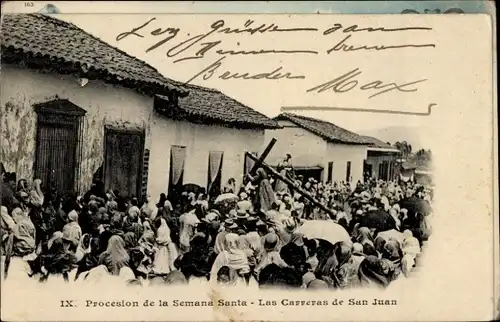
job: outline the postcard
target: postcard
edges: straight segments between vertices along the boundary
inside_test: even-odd
[[[10,3],[4,5],[1,20],[1,115],[0,119],[1,205],[1,319],[11,321],[389,321],[494,320],[498,310],[498,203],[495,18],[490,13],[443,6],[430,10],[398,4],[397,14],[371,14],[354,10],[282,13],[278,3],[260,4],[264,9],[244,12],[243,4],[194,4],[174,3],[164,12],[156,2]]]

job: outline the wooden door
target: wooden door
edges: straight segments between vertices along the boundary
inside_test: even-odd
[[[59,193],[66,193],[74,189],[76,161],[77,135],[77,127],[74,125],[53,124],[39,123],[37,126],[37,147],[35,166],[35,178],[41,179],[45,189],[55,187]]]
[[[106,189],[110,189],[117,190],[122,197],[141,197],[141,185],[142,177],[141,177],[144,146],[144,133],[140,132],[135,132],[106,129],[105,134],[105,170],[104,181]]]

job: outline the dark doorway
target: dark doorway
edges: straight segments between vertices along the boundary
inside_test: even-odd
[[[295,168],[294,170],[296,176],[302,176],[306,183],[309,178],[313,178],[319,182],[321,181],[322,176],[323,172],[323,168],[309,168],[299,169]]]
[[[388,180],[389,174],[389,162],[387,161],[383,161],[383,162],[379,164],[379,174],[378,179],[383,180]]]
[[[144,132],[140,131],[122,130],[107,128],[105,130],[105,158],[104,181],[106,189],[118,190],[121,197],[140,197],[141,193],[141,181],[142,165],[144,149]]]
[[[364,179],[365,181],[372,177],[373,173],[373,168],[372,164],[370,164],[365,161],[364,160],[363,171],[364,175]]]
[[[63,194],[76,189],[77,178],[79,171],[79,145],[81,122],[86,111],[67,100],[61,99],[57,99],[44,103],[38,104],[34,106],[37,114],[36,158],[34,164],[34,179],[41,179],[43,185],[46,190],[54,189],[59,193]]]
[[[389,168],[388,181],[392,181],[394,176],[394,166],[393,161],[389,161]]]
[[[350,182],[351,180],[351,161],[347,161],[346,170],[346,182]]]
[[[327,182],[331,183],[333,179],[333,161],[329,161],[331,162],[328,162],[328,171]]]
[[[389,179],[389,162],[387,161],[383,161],[384,167],[383,180],[387,180],[386,181]]]

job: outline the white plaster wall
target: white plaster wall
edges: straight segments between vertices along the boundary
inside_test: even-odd
[[[206,187],[207,183],[208,160],[210,151],[223,151],[222,178],[222,185],[231,177],[236,179],[238,186],[243,179],[244,157],[245,152],[259,152],[264,140],[264,130],[243,130],[171,120],[154,112],[152,127],[152,143],[148,187],[148,191],[156,201],[161,192],[167,193],[170,173],[170,149],[172,145],[186,146],[186,159],[184,169],[184,184],[191,183]]]
[[[19,178],[32,179],[32,168],[34,160],[36,125],[36,114],[33,109],[33,104],[40,103],[55,99],[56,95],[62,99],[67,99],[87,111],[85,118],[82,166],[83,173],[80,183],[85,189],[90,186],[92,175],[100,165],[103,159],[103,147],[104,125],[109,124],[122,127],[143,128],[146,132],[145,148],[149,148],[151,144],[149,124],[153,107],[153,98],[123,87],[110,85],[92,79],[82,88],[77,82],[77,78],[67,75],[58,75],[38,72],[19,67],[14,65],[2,64],[1,73],[1,108],[2,128],[0,160],[4,163],[8,171],[16,171]],[[6,106],[11,106],[10,110],[6,110]]]
[[[363,162],[367,157],[367,150],[366,146],[361,146],[342,144],[338,144],[328,143],[324,169],[328,170],[328,162],[333,161],[333,175],[332,177],[333,181],[345,181],[347,172],[347,162],[351,160],[351,182],[355,184],[358,180],[363,181]],[[326,173],[324,177],[325,182],[328,176]]]
[[[285,128],[274,130],[266,130],[265,140],[266,144],[273,138],[277,138],[277,142],[266,159],[268,164],[275,165],[289,152],[292,156],[292,161],[295,166],[320,166],[324,164],[324,157],[326,154],[326,141],[320,137],[288,121],[279,121],[278,123]]]

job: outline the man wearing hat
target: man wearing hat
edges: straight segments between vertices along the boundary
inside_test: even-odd
[[[237,215],[237,213],[236,209],[233,209],[229,210],[229,211],[227,215],[227,218],[232,220],[236,219]]]
[[[257,276],[258,281],[258,276],[262,269],[271,264],[275,264],[282,268],[288,266],[285,261],[281,257],[279,251],[279,237],[274,233],[269,233],[263,237],[263,241],[264,253],[262,256],[261,260],[257,266],[256,266],[254,271]]]
[[[248,201],[248,195],[244,192],[243,191],[240,195],[240,201],[238,201],[237,206],[240,209],[250,210],[251,207],[252,209],[252,203],[249,199]]]
[[[234,220],[234,221],[238,226],[239,228],[245,230],[243,231],[248,231],[247,226],[247,221],[250,216],[246,209],[240,208],[239,207],[236,211],[236,216]]]
[[[238,228],[238,225],[234,223],[233,219],[228,218],[224,221],[223,228],[216,236],[215,238],[214,251],[216,254],[220,254],[221,252],[225,250],[225,241],[226,235],[232,233],[236,233]]]
[[[238,229],[238,225],[235,223],[233,219],[229,218],[224,221],[224,231],[228,233],[236,233],[237,229]]]
[[[303,234],[297,232],[298,227],[299,227],[297,219],[294,217],[289,217],[284,221],[283,225],[283,229],[278,230],[277,233],[281,241],[281,245],[285,245],[289,243],[294,243],[298,246],[304,246],[303,238]]]

